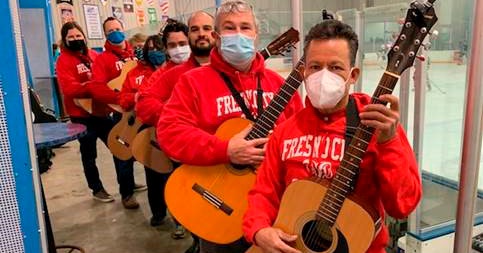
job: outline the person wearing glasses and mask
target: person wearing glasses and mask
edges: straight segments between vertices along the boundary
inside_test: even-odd
[[[104,46],[105,50],[97,57],[92,66],[92,81],[89,86],[89,90],[94,102],[105,104],[119,104],[119,92],[110,89],[107,85],[108,82],[120,75],[125,62],[131,60],[136,60],[132,47],[125,39],[125,35],[122,23],[117,19],[113,17],[109,17],[104,21],[103,26],[104,33],[107,39]],[[114,157],[114,164],[116,171],[119,188],[124,208],[129,209],[137,209],[139,205],[133,194],[135,190],[142,190],[146,189],[146,185],[135,185],[133,171],[133,159],[124,161]],[[109,124],[110,129],[120,120],[121,114],[114,111],[111,124]],[[112,196],[106,192],[106,198],[113,200]],[[113,110],[105,112],[107,116]]]
[[[312,177],[330,182],[345,182],[344,174],[336,177],[345,149],[349,145],[345,138],[353,138],[346,130],[351,126],[357,126],[358,122],[369,127],[376,129],[359,168],[360,173],[353,193],[364,202],[374,208],[380,217],[384,217],[385,213],[396,218],[406,218],[416,207],[422,196],[421,180],[414,155],[405,133],[399,122],[399,107],[398,98],[388,94],[380,96],[379,99],[388,103],[389,107],[379,104],[370,104],[371,96],[359,93],[349,94],[350,87],[359,77],[360,70],[354,66],[358,47],[358,39],[351,27],[336,20],[328,20],[314,26],[305,38],[305,57],[304,82],[307,93],[306,108],[277,127],[267,144],[265,159],[258,170],[255,184],[248,196],[248,208],[244,217],[243,228],[246,239],[261,248],[263,252],[301,253],[290,246],[297,239],[297,235],[292,235],[272,226],[277,216],[282,195],[289,184],[297,180]],[[376,235],[367,253],[384,253],[389,237],[387,229],[382,221],[383,228]],[[321,215],[327,219],[333,219],[329,210]],[[361,159],[347,153],[349,159]]]
[[[265,68],[264,57],[255,50],[258,30],[254,13],[250,5],[243,1],[226,1],[218,8],[215,18],[215,31],[211,32],[215,40],[215,46],[210,54],[210,64],[193,69],[182,75],[176,84],[169,100],[165,105],[157,126],[157,136],[159,144],[168,156],[185,164],[207,166],[228,163],[257,165],[261,163],[264,157],[264,150],[261,146],[266,143],[267,138],[260,138],[248,141],[243,138],[248,134],[249,127],[226,142],[214,135],[217,128],[226,120],[239,117],[256,118],[274,97],[284,81],[278,74]],[[242,239],[228,245],[221,245],[200,239],[200,252],[220,253],[245,252],[249,245]],[[290,101],[278,120],[278,124],[285,120],[303,107],[300,98],[297,93]],[[244,110],[236,103],[228,85],[232,85],[246,101]],[[206,220],[206,226],[216,226],[218,225]]]

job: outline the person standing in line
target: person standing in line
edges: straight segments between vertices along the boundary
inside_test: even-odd
[[[259,147],[266,143],[267,138],[260,138],[248,141],[243,138],[248,134],[249,127],[225,142],[214,135],[217,128],[228,119],[240,117],[257,117],[279,90],[284,81],[278,74],[265,68],[265,63],[262,55],[256,52],[255,42],[257,38],[258,31],[252,7],[244,1],[225,1],[218,9],[215,18],[215,31],[211,33],[215,40],[215,46],[210,54],[210,64],[193,69],[182,75],[175,86],[171,96],[165,105],[160,117],[157,127],[157,138],[161,148],[170,157],[184,164],[206,166],[228,163],[257,165],[261,163],[264,157],[264,149]],[[205,253],[232,253],[243,252],[248,248],[248,244],[241,238],[232,244],[226,245],[219,245],[200,238],[200,252]],[[295,94],[278,120],[278,124],[285,120],[303,107],[299,95]],[[231,84],[242,96],[255,98],[246,103],[246,112],[234,109],[239,106],[230,102],[235,100],[228,86]],[[223,75],[227,76],[231,83],[225,83]],[[206,222],[206,226],[217,226],[207,221],[199,221]],[[262,104],[260,109],[256,104]]]
[[[132,47],[125,39],[123,24],[117,19],[113,17],[109,17],[104,21],[103,26],[104,33],[107,39],[104,46],[106,50],[101,53],[93,63],[92,68],[92,81],[89,86],[89,91],[91,94],[93,102],[105,104],[119,104],[119,92],[110,89],[107,85],[108,82],[120,75],[125,62],[131,60],[136,60]],[[145,190],[147,186],[143,185],[136,186],[134,181],[133,168],[133,159],[125,161],[113,157],[115,167],[123,206],[127,209],[136,209],[140,206],[133,194],[135,190]],[[110,130],[121,118],[121,114],[117,112],[113,112],[111,120],[105,127],[108,128],[107,135]]]
[[[164,106],[171,94],[175,85],[182,74],[200,66],[209,64],[209,57],[211,50],[214,46],[214,39],[212,35],[214,24],[214,17],[203,11],[199,11],[192,14],[188,20],[189,33],[188,31],[189,44],[192,53],[190,58],[185,62],[168,70],[155,78],[150,78],[151,86],[142,86],[139,91],[139,96],[136,105],[136,112],[138,117],[142,122],[151,126],[156,126]],[[159,199],[163,201],[164,209],[166,209],[166,205],[164,201],[164,190],[169,174],[164,174],[153,171],[147,171],[151,178],[159,178],[160,191]],[[184,237],[184,228],[175,221],[177,225],[175,230],[171,236],[175,239]],[[198,239],[193,235],[193,243],[186,253],[194,252],[198,252]],[[173,162],[174,167],[179,167],[179,163]]]
[[[258,170],[255,184],[248,196],[248,208],[243,219],[243,231],[247,240],[261,248],[262,252],[302,253],[289,245],[297,239],[297,235],[292,235],[272,226],[277,216],[282,196],[288,185],[296,180],[315,177],[328,183],[333,182],[345,152],[348,122],[357,121],[360,116],[360,123],[376,130],[371,140],[359,166],[359,175],[353,192],[357,198],[377,210],[379,216],[383,218],[386,213],[396,218],[406,218],[416,207],[422,197],[422,187],[415,157],[404,131],[399,122],[399,105],[397,97],[389,94],[380,96],[379,99],[388,103],[390,107],[379,104],[370,104],[372,97],[359,93],[349,94],[350,86],[357,81],[361,70],[354,65],[358,48],[358,39],[351,27],[336,20],[328,20],[314,26],[305,38],[304,54],[306,58],[304,77],[307,94],[306,108],[299,112],[276,128],[266,147],[266,157]],[[388,240],[388,230],[381,221],[383,228],[375,237],[366,253],[384,253]],[[326,213],[323,217],[335,219]]]
[[[139,89],[146,84],[148,79],[154,71],[165,64],[166,58],[162,41],[160,35],[152,35],[147,38],[142,52],[144,56],[138,62],[137,66],[127,74],[126,80],[123,85],[120,95],[120,105],[124,111],[129,111],[133,110],[138,99]],[[153,226],[161,223],[166,213],[166,207],[164,203],[164,198],[158,197],[163,193],[158,191],[159,185],[155,177],[151,176],[153,170],[145,166],[145,172],[148,194],[148,200],[152,215],[149,223]]]

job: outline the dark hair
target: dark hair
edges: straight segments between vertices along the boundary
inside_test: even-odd
[[[336,20],[326,20],[312,27],[305,38],[304,54],[305,54],[312,40],[319,40],[342,39],[348,42],[350,53],[350,58],[351,68],[355,65],[356,56],[358,48],[358,36],[349,25],[345,24],[340,21]]]
[[[167,48],[167,39],[170,33],[175,32],[183,32],[186,37],[188,37],[188,31],[189,29],[187,25],[179,21],[172,19],[168,19],[167,23],[163,30],[161,31],[162,41],[164,45],[165,48]]]
[[[153,66],[153,65],[149,60],[147,56],[148,56],[149,50],[149,42],[152,41],[154,48],[160,51],[164,51],[165,49],[165,48],[162,42],[161,37],[160,35],[152,35],[147,38],[143,47],[143,49],[144,61]]]
[[[76,29],[80,31],[85,39],[86,39],[86,37],[82,29],[79,24],[73,21],[69,21],[71,22],[67,22],[62,26],[61,31],[61,44],[62,48],[67,48],[67,42],[66,38],[69,31],[69,30],[74,29]],[[82,51],[82,53],[87,55],[88,51],[87,44]]]
[[[120,23],[122,28],[124,28],[123,24],[118,18],[114,17],[111,16],[111,17],[106,18],[106,20],[104,20],[103,25],[103,29],[104,33],[106,33],[105,26],[106,23],[110,21],[116,21]]]

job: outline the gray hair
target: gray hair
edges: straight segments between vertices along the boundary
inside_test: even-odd
[[[257,31],[258,29],[258,21],[252,6],[245,1],[243,0],[230,0],[221,4],[219,8],[217,8],[215,16],[215,31],[219,32],[219,23],[220,17],[221,15],[225,15],[231,13],[249,12],[252,14]]]

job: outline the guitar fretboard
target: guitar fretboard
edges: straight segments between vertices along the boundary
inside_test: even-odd
[[[276,121],[285,108],[286,106],[301,84],[303,79],[303,76],[300,70],[304,63],[305,58],[303,56],[298,62],[295,67],[287,78],[277,94],[271,101],[260,116],[257,119],[252,129],[249,133],[245,139],[250,140],[258,138],[262,138],[268,136],[269,131],[273,129]]]
[[[327,222],[330,226],[334,225],[343,203],[345,199],[353,190],[355,186],[359,172],[359,167],[372,137],[374,132],[374,128],[359,124],[357,129],[348,147],[345,151],[343,159],[338,167],[337,172],[331,183],[317,212],[317,217]],[[386,105],[386,102],[379,100],[380,95],[391,94],[398,80],[398,76],[386,72],[381,79],[379,84],[374,93],[371,100],[371,104],[381,104]]]

